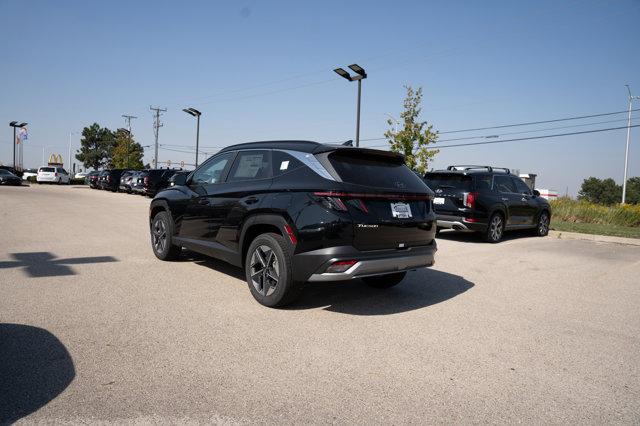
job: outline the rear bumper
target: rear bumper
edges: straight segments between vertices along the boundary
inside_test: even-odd
[[[413,247],[400,250],[396,249],[388,250],[360,251],[351,246],[330,247],[294,255],[293,259],[294,279],[299,281],[327,282],[348,280],[368,276],[381,275],[432,266],[434,262],[434,257],[438,247],[434,239],[429,245]],[[324,272],[328,266],[337,261],[343,260],[358,260],[355,264],[345,272],[337,273],[328,273]]]
[[[59,177],[51,177],[40,176],[36,177],[36,179],[37,182],[57,182],[62,179]]]
[[[480,231],[484,231],[487,225],[483,220],[482,222],[478,221],[471,222],[466,218],[462,216],[445,215],[437,214],[436,216],[438,228],[450,229],[459,230]]]

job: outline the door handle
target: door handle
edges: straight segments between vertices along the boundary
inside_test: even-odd
[[[508,198],[503,197],[502,200],[503,201],[507,201],[510,199]]]
[[[249,204],[248,205],[257,203],[259,200],[258,198],[254,197],[250,197],[245,200],[244,201],[245,204]]]
[[[209,200],[205,198],[201,198],[198,200],[198,204],[203,205],[207,205],[209,204]]]

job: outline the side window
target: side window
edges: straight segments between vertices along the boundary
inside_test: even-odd
[[[531,191],[529,187],[519,178],[514,177],[513,179],[517,192],[523,194],[531,194]]]
[[[504,176],[494,175],[494,187],[498,192],[507,193],[517,193],[516,189],[512,179],[508,176]]]
[[[266,150],[249,150],[239,152],[230,171],[227,181],[232,182],[270,178],[271,176],[271,163],[269,159],[270,155],[270,151]]]
[[[292,171],[304,165],[300,161],[288,154],[282,151],[274,150],[272,153],[272,162],[273,176],[275,177],[280,175]]]
[[[191,180],[195,184],[212,184],[219,183],[222,177],[222,174],[231,158],[233,157],[234,153],[226,153],[219,156],[214,157],[197,170],[195,172]]]
[[[479,175],[477,176],[476,177],[476,183],[475,181],[477,191],[481,191],[490,190],[491,188],[491,184],[492,180],[491,175]]]

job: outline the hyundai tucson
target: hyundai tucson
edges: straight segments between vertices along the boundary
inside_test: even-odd
[[[403,156],[392,152],[302,141],[279,141],[241,144],[225,148],[188,175],[175,176],[174,185],[158,193],[151,202],[149,219],[152,250],[160,260],[177,259],[183,247],[206,254],[243,268],[250,291],[258,302],[267,306],[282,306],[293,301],[300,292],[305,282],[330,282],[359,278],[373,287],[386,288],[400,283],[408,271],[434,264],[436,223],[431,204],[433,193],[421,179],[405,165]]]

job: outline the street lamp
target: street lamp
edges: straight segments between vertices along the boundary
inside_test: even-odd
[[[628,84],[625,84],[628,91],[628,100],[629,104],[628,109],[628,121],[626,142],[625,157],[624,172],[623,183],[622,196],[622,200],[621,204],[625,204],[626,198],[626,185],[627,181],[628,161],[628,157],[630,137],[631,120],[632,104],[632,100],[640,100],[640,96],[632,96],[630,88]]]
[[[12,138],[13,146],[13,169],[16,170],[16,139],[16,128],[22,128],[28,124],[25,122],[18,124],[18,122],[17,121],[13,121],[8,124],[13,128],[13,140]]]
[[[367,74],[363,68],[356,64],[353,64],[348,67],[357,74],[353,76],[342,68],[337,68],[333,70],[338,74],[349,81],[358,81],[357,109],[356,137],[356,147],[359,147],[360,118],[361,91],[361,83],[363,79],[367,78]]]
[[[196,108],[189,107],[191,108],[187,108],[183,109],[184,112],[189,114],[197,118],[197,124],[196,145],[196,149],[195,168],[199,167],[198,166],[199,144],[199,127],[201,112],[195,109]]]

